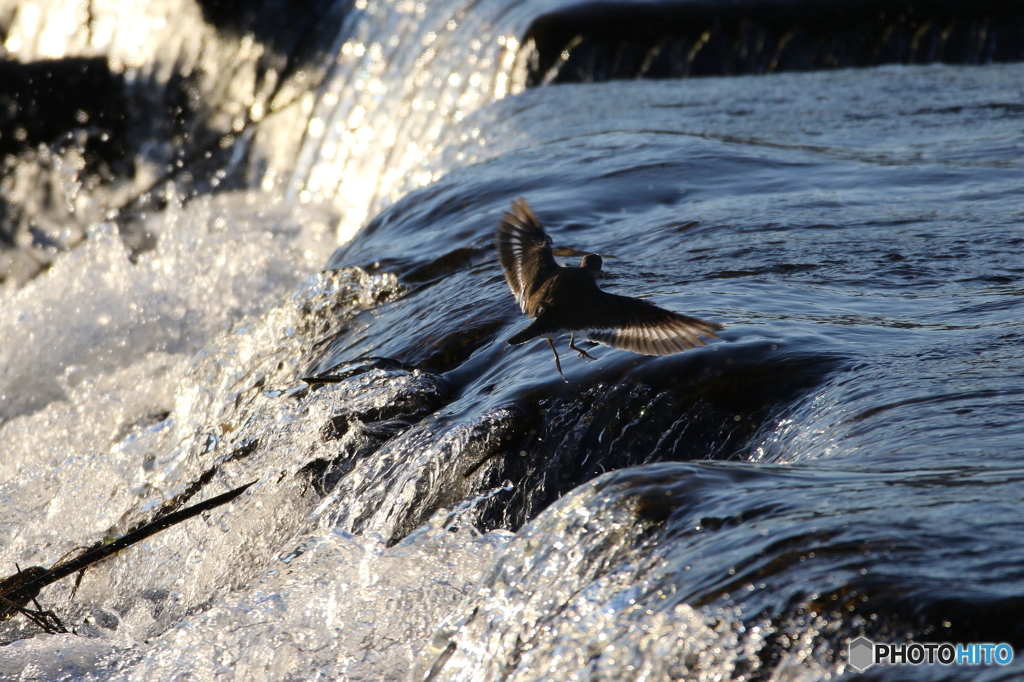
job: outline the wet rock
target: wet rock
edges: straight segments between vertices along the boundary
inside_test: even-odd
[[[111,72],[105,58],[68,58],[21,63],[14,61],[0,61],[0,80],[4,85],[0,95],[0,157],[27,151],[40,144],[49,145],[74,129],[89,128],[105,133],[104,137],[92,136],[90,154],[105,157],[109,164],[123,151],[126,101],[122,75]]]
[[[375,381],[368,382],[369,376],[341,382],[332,392],[346,397],[339,403],[345,410],[332,416],[321,426],[321,439],[327,453],[311,461],[301,471],[320,495],[327,495],[355,468],[360,460],[373,455],[385,444],[408,430],[448,402],[448,387],[435,375],[416,370],[382,372],[373,377]],[[388,378],[387,384],[376,383],[382,379],[381,373]]]
[[[842,366],[842,359],[798,350],[780,351],[768,343],[728,347],[709,353],[684,353],[652,366],[619,373],[598,374],[593,384],[581,390],[549,394],[537,393],[521,398],[535,416],[520,452],[505,452],[505,456],[530,462],[510,501],[492,510],[491,525],[516,528],[530,520],[546,506],[578,486],[606,472],[653,462],[746,459],[761,430],[771,427],[775,418]]]
[[[760,0],[737,3],[691,2],[583,3],[538,17],[529,28],[518,58],[527,70],[527,86],[572,82],[596,82],[619,79],[760,74],[782,71],[861,67],[892,63],[915,64],[928,63],[975,64],[1024,60],[1024,13],[1019,6],[996,1],[923,3],[912,0],[860,0],[838,3]]]
[[[443,416],[434,417],[390,442],[372,456],[362,459],[339,485],[337,509],[333,513],[334,523],[351,532],[380,534],[392,543],[409,534],[442,507],[453,507],[467,502],[493,488],[500,487],[505,479],[522,477],[523,461],[503,455],[514,450],[530,420],[522,410],[514,408],[500,408],[470,419],[458,420]]]

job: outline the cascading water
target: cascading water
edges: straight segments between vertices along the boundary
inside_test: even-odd
[[[29,122],[6,158],[0,192],[10,227],[0,308],[0,574],[43,565],[151,519],[163,502],[188,490],[204,498],[257,479],[244,495],[44,590],[39,599],[74,631],[50,636],[20,616],[0,624],[0,677],[7,679],[429,679],[434,680],[827,679],[847,672],[846,643],[862,633],[878,641],[1022,642],[1017,616],[1022,596],[1019,444],[1022,434],[1020,119],[1023,95],[1014,65],[899,67],[683,81],[624,81],[526,88],[604,69],[595,39],[570,37],[559,54],[539,18],[570,3],[423,1],[319,3],[315,16],[266,1],[263,15],[226,19],[219,4],[20,2],[0,11],[8,61],[87,66],[121,95],[117,126],[83,103],[73,135],[38,145]],[[605,255],[605,288],[727,324],[719,342],[675,356],[654,359],[599,347],[592,362],[564,355],[567,384],[556,375],[547,345],[509,347],[503,340],[524,323],[497,267],[491,241],[499,214],[520,194],[527,196],[558,244]],[[1016,25],[997,12],[992,20],[920,20],[910,35],[949,42],[966,30],[983,55]],[[1021,674],[1016,660],[1007,667],[872,668],[867,677],[990,679]],[[722,44],[711,35],[671,47],[696,65],[701,46]],[[651,66],[669,43],[657,40],[636,63]],[[631,64],[621,45],[610,74]]]

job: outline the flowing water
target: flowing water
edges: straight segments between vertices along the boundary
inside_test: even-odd
[[[359,2],[339,21],[319,60],[279,80],[313,84],[275,109],[272,96],[240,97],[250,114],[218,139],[244,170],[234,188],[212,192],[175,177],[129,225],[105,209],[159,177],[168,152],[153,148],[136,160],[137,173],[91,188],[72,148],[23,154],[5,177],[19,179],[18,197],[63,188],[76,210],[33,204],[58,234],[71,234],[45,271],[17,286],[8,281],[0,305],[0,564],[4,575],[60,557],[149,520],[164,500],[199,486],[203,498],[258,479],[234,502],[156,536],[44,591],[43,608],[53,608],[75,634],[47,635],[21,617],[0,624],[0,678],[54,680],[828,680],[852,672],[845,657],[849,639],[1024,643],[1024,88],[1017,65],[891,67],[689,80],[613,81],[526,88],[519,43],[539,3]],[[545,343],[511,347],[504,340],[525,325],[496,261],[492,235],[512,199],[526,196],[558,245],[604,255],[603,287],[727,326],[709,346],[658,359],[598,346],[580,360],[560,342],[564,382]],[[245,68],[257,47],[208,37],[198,9],[148,23],[154,39],[143,49],[103,33],[81,42],[73,27],[32,43],[27,18],[10,31],[24,57],[87,54],[107,35],[109,53],[131,64],[124,78],[159,80],[160,40],[178,40],[197,63],[227,53],[238,67],[233,77],[205,69],[195,87],[223,97],[211,104],[211,130],[242,87],[262,82]],[[872,668],[865,679],[996,680],[1024,677],[1024,665]]]

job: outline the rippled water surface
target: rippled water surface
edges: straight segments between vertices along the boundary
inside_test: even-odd
[[[121,534],[199,480],[204,497],[258,478],[238,501],[159,535],[41,593],[76,634],[46,636],[20,617],[0,624],[0,676],[16,679],[429,679],[434,680],[827,679],[847,673],[846,643],[862,633],[878,641],[1024,642],[1020,616],[1024,603],[1024,459],[1023,87],[1016,65],[901,67],[733,78],[562,85],[503,94],[494,79],[431,129],[405,92],[380,95],[373,117],[397,129],[392,140],[431,140],[410,157],[355,155],[361,123],[332,128],[364,101],[329,78],[309,114],[328,125],[296,146],[292,185],[201,196],[146,217],[155,248],[130,254],[110,224],[98,224],[45,274],[2,294],[0,366],[0,562],[49,566],[75,548]],[[726,325],[717,341],[678,355],[653,359],[597,345],[590,362],[562,350],[563,381],[544,342],[512,347],[504,341],[526,324],[503,279],[492,244],[497,220],[516,196],[526,196],[557,245],[604,255],[603,288]],[[397,44],[377,63],[455,81],[489,69],[513,83],[512,62],[484,45],[432,66],[415,61]],[[1007,668],[874,668],[868,679],[1012,679],[1024,670],[1017,661]],[[526,5],[507,15],[489,5],[475,18],[491,37],[521,24]],[[362,172],[365,196],[349,188],[337,202],[312,190]],[[381,212],[332,253],[355,215]],[[352,31],[398,30],[382,14]]]

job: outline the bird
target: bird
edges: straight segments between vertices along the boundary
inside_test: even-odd
[[[579,358],[596,359],[575,343],[577,333],[590,342],[650,356],[664,356],[705,345],[701,337],[713,340],[724,326],[667,310],[646,300],[604,292],[598,285],[597,278],[602,270],[603,260],[599,254],[586,253],[579,267],[562,266],[555,259],[551,240],[525,198],[520,197],[511,203],[511,210],[504,212],[496,233],[496,248],[506,281],[522,312],[535,319],[530,325],[507,339],[507,344],[520,345],[539,338],[545,339],[551,348],[559,375],[565,380],[554,339],[565,333],[570,335],[569,348],[576,351]]]

